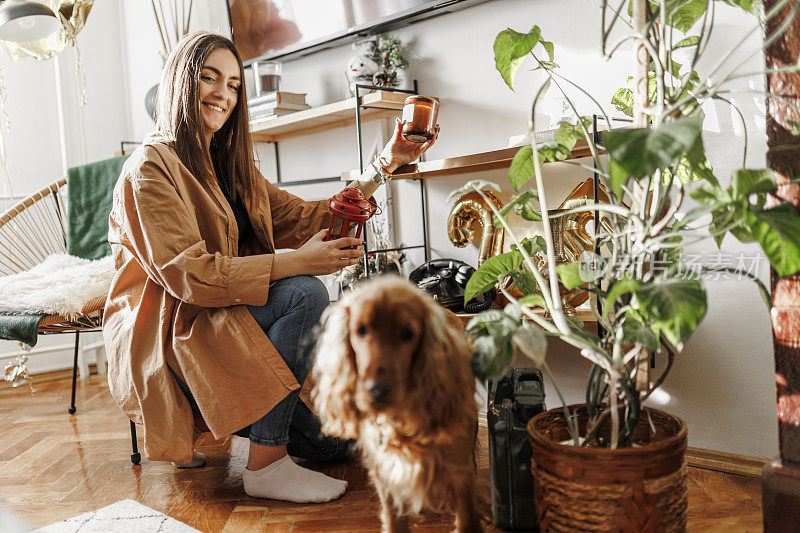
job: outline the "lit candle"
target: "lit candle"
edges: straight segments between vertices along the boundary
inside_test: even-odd
[[[438,99],[429,97],[413,95],[405,99],[402,114],[402,120],[405,122],[402,133],[407,140],[417,143],[423,143],[429,141],[434,136],[439,103]]]

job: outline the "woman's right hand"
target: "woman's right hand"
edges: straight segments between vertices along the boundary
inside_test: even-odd
[[[359,238],[345,237],[328,241],[323,241],[328,229],[324,229],[313,236],[296,251],[284,255],[290,256],[296,270],[295,275],[327,275],[338,271],[345,267],[356,264],[363,255],[363,243]],[[345,249],[354,245],[354,249]]]

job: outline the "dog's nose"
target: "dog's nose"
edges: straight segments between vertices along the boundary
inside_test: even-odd
[[[385,401],[388,396],[389,392],[389,388],[384,384],[383,384],[371,379],[367,379],[364,384],[367,391],[368,391],[375,401],[379,403]]]

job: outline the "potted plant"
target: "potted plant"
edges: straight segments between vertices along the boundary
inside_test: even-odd
[[[575,124],[562,123],[554,140],[521,148],[508,171],[511,186],[517,191],[501,209],[494,208],[495,224],[503,226],[513,251],[487,259],[467,283],[465,301],[495,285],[510,302],[503,310],[490,310],[473,317],[466,330],[474,339],[473,369],[479,377],[496,377],[509,365],[515,352],[525,354],[552,379],[545,357],[548,336],[557,337],[576,348],[592,363],[584,405],[568,406],[554,381],[563,406],[534,417],[529,423],[537,513],[543,530],[596,530],[669,531],[685,529],[687,508],[684,459],[687,431],[682,420],[641,404],[663,381],[688,338],[704,318],[707,304],[702,272],[720,270],[754,280],[770,306],[767,288],[751,273],[739,268],[704,266],[698,271],[688,266],[683,252],[688,244],[710,237],[719,245],[728,233],[743,242],[757,241],[780,277],[800,271],[800,217],[789,203],[766,209],[766,197],[777,188],[771,170],[738,169],[727,187],[721,186],[706,158],[702,138],[702,103],[710,99],[731,103],[725,97],[726,83],[741,75],[734,66],[726,77],[718,74],[732,56],[728,52],[709,75],[700,75],[694,68],[705,53],[713,27],[715,3],[624,0],[612,6],[603,1],[602,46],[609,56],[626,42],[638,49],[636,71],[629,86],[616,92],[611,103],[634,118],[634,128],[609,130],[597,141],[590,132],[590,120],[580,116],[565,87],[573,87],[587,95],[610,125],[608,114],[597,101],[558,72],[553,43],[543,40],[538,26],[523,34],[507,28],[496,37],[494,48],[497,69],[512,90],[515,72],[527,55],[548,77],[534,97],[530,112],[530,138],[534,140],[536,105],[551,85],[561,91],[576,117]],[[575,163],[597,174],[609,199],[555,212],[549,203],[540,170],[543,162],[565,160],[582,137],[592,152],[592,164]],[[596,249],[575,262],[558,262],[552,227],[554,220],[580,212],[597,213]],[[562,290],[584,290],[591,295],[591,309],[599,325],[597,334],[586,330],[564,311]],[[799,7],[787,0],[760,15],[758,4],[747,0],[724,0],[760,17],[781,32],[786,30]],[[509,226],[508,215],[513,211],[526,220],[542,220],[542,235],[521,240]],[[477,179],[452,194],[490,187],[500,191],[498,185]],[[612,47],[609,38],[624,22],[631,31]],[[650,361],[663,358],[661,375],[650,376]],[[675,61],[678,49],[689,52],[686,65]],[[695,206],[687,208],[685,198],[694,198]]]

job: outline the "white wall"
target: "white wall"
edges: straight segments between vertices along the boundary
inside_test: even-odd
[[[128,125],[127,140],[140,140],[153,128],[153,122],[147,114],[144,105],[145,95],[149,89],[160,81],[161,70],[163,65],[161,56],[162,48],[161,42],[150,2],[127,1],[121,2],[122,40],[124,73],[127,83]],[[194,2],[190,31],[205,30],[214,31],[230,37],[227,13],[224,0],[215,0],[203,2]]]
[[[427,156],[434,159],[506,147],[508,137],[526,131],[529,102],[543,77],[522,67],[517,75],[516,92],[509,91],[494,68],[492,45],[495,34],[509,26],[521,32],[539,24],[545,38],[554,41],[561,71],[606,103],[630,71],[630,55],[626,52],[608,64],[599,55],[599,7],[593,0],[497,0],[399,30],[410,63],[409,77],[418,79],[421,93],[440,97],[441,137]],[[690,445],[768,458],[777,451],[772,350],[768,315],[754,288],[744,281],[709,282],[709,313],[677,361],[657,405],[684,418],[689,423]],[[153,127],[142,106],[145,92],[160,79],[159,41],[148,3],[110,0],[97,3],[79,40],[93,44],[82,48],[90,82],[90,109],[86,109],[81,143],[71,140],[70,164],[103,157],[114,151],[120,139],[138,140]],[[9,104],[18,129],[9,138],[12,169],[18,191],[31,191],[59,173],[58,138],[54,122],[53,64],[22,61],[12,64],[1,58],[10,93]],[[280,145],[283,179],[330,176],[356,167],[355,134],[351,127],[285,141]],[[309,104],[319,105],[343,99],[345,90],[344,67],[353,52],[347,45],[285,63],[282,90],[308,93]],[[431,180],[427,185],[431,250],[434,257],[453,257],[476,263],[477,249],[452,247],[446,235],[447,194],[471,178],[493,179],[509,190],[505,170]],[[705,137],[710,158],[723,184],[741,159],[742,133],[729,110],[708,107]],[[588,367],[570,347],[553,345],[549,359],[569,402],[581,402]],[[393,183],[398,239],[416,245],[421,239],[418,185],[408,183]],[[763,110],[750,95],[733,95],[747,119],[749,129],[748,166],[763,167],[765,154]],[[550,202],[557,203],[577,183],[588,177],[588,172],[561,164],[547,166],[545,176]],[[754,20],[721,6],[716,15],[720,25],[712,46],[721,51],[729,49]],[[197,28],[224,29],[228,26],[223,2],[198,3]],[[365,153],[384,141],[387,125],[370,122],[365,128]],[[337,185],[293,187],[290,191],[310,199],[328,196]],[[265,145],[259,149],[263,173],[273,177],[271,148]],[[550,98],[537,119],[545,123],[557,111],[558,101]],[[756,253],[756,248],[725,240],[727,253]],[[69,51],[62,56],[64,91],[70,89]],[[745,70],[758,71],[762,59],[756,53]],[[758,50],[758,32],[740,50]],[[760,77],[741,81],[741,87],[760,86]],[[548,405],[557,405],[556,394],[548,387]],[[582,114],[594,111],[579,98]],[[700,254],[714,251],[713,245],[696,248]],[[766,261],[762,261],[760,272],[767,279]],[[410,254],[417,265],[422,254]]]
[[[12,61],[4,50],[0,52],[0,66],[5,74],[5,83],[8,91],[7,106],[14,130],[5,135],[9,170],[15,196],[26,196],[50,184],[63,175],[56,93],[56,68],[59,68],[64,108],[64,123],[67,149],[66,156],[67,166],[73,166],[110,157],[119,149],[119,141],[127,135],[126,89],[122,71],[119,10],[122,0],[106,0],[94,4],[85,28],[78,36],[77,40],[85,70],[88,101],[85,107],[80,105],[78,80],[75,74],[75,50],[70,46],[55,59],[40,62],[30,58]],[[31,372],[42,372],[71,366],[73,335],[40,336],[29,365]],[[17,342],[0,341],[0,367],[5,366],[10,357],[20,350]],[[84,334],[81,341],[83,346],[92,346],[103,340],[99,334]],[[87,360],[95,360],[95,349],[87,351]]]
[[[88,101],[86,106],[80,106],[80,87],[75,72],[75,50],[70,46],[56,58],[41,62],[29,58],[13,61],[4,51],[0,52],[0,66],[3,70],[8,91],[7,107],[13,126],[12,133],[6,135],[9,171],[15,196],[26,196],[53,182],[62,175],[62,167],[56,92],[56,68],[59,69],[63,99],[67,167],[112,157],[120,148],[120,140],[139,140],[153,125],[144,108],[144,96],[147,90],[159,80],[161,67],[160,42],[149,2],[135,2],[119,0],[104,0],[95,3],[77,40],[85,70]],[[36,373],[71,367],[74,337],[70,335],[39,336],[37,345],[30,354],[29,371]],[[204,29],[227,32],[227,16],[224,2],[196,2],[191,30]],[[83,334],[80,339],[88,362],[93,362],[102,344],[101,334]],[[16,342],[0,341],[0,368],[22,351]]]
[[[440,139],[427,155],[434,159],[505,147],[508,137],[526,131],[528,110],[533,94],[544,78],[523,66],[517,75],[516,92],[511,92],[494,69],[492,43],[497,33],[509,26],[523,32],[537,23],[546,39],[554,41],[562,72],[587,89],[604,105],[630,72],[631,54],[623,50],[614,61],[606,62],[599,55],[599,6],[593,0],[497,0],[394,32],[405,44],[411,65],[408,74],[417,79],[422,93],[440,98]],[[753,286],[746,281],[708,281],[709,310],[706,319],[680,355],[655,405],[681,416],[688,422],[692,446],[770,458],[777,450],[772,349],[768,313]],[[284,176],[314,177],[356,167],[353,130],[344,129],[282,142],[281,157]],[[283,90],[307,93],[310,104],[319,105],[342,99],[345,89],[343,68],[353,51],[347,45],[284,64]],[[505,170],[429,180],[429,225],[433,257],[456,257],[475,264],[476,248],[456,249],[446,237],[447,194],[469,179],[492,179],[509,189]],[[705,137],[708,154],[720,180],[725,184],[741,159],[743,136],[730,111],[722,107],[708,107]],[[588,366],[573,349],[554,343],[549,361],[570,403],[582,401]],[[396,216],[401,227],[400,238],[410,245],[420,241],[417,184],[395,183]],[[744,113],[749,131],[748,166],[765,166],[763,109],[751,95],[735,94],[733,98]],[[753,18],[721,6],[717,10],[718,29],[711,48],[725,52],[754,24]],[[551,203],[558,203],[588,172],[561,164],[547,166],[544,176]],[[757,248],[726,239],[726,253],[757,254]],[[549,99],[539,118],[546,125],[550,114],[558,114],[558,100]],[[738,58],[758,50],[758,32],[742,46]],[[762,59],[756,53],[744,70],[759,71]],[[760,87],[760,77],[739,81],[740,88]],[[716,253],[714,244],[694,249],[701,254]],[[594,111],[583,98],[579,98],[582,114]],[[555,391],[548,386],[548,404],[557,405]],[[767,280],[767,262],[762,260],[759,272]]]

